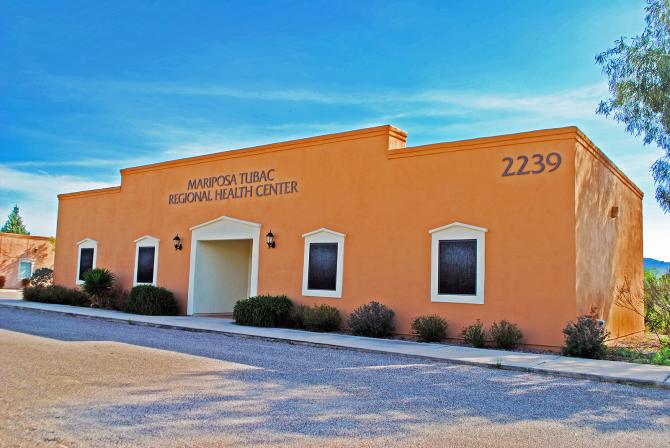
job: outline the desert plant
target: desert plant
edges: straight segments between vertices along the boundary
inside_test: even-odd
[[[22,288],[25,288],[30,287],[30,279],[28,278],[25,278],[21,279],[21,284]]]
[[[412,332],[417,335],[419,340],[425,342],[438,342],[446,339],[446,336],[448,324],[444,318],[436,315],[429,315],[425,316],[421,316],[415,319],[411,324]]]
[[[338,330],[341,324],[341,317],[337,308],[323,304],[312,307],[306,307],[304,310],[304,326],[306,329],[325,332]]]
[[[48,286],[53,284],[53,270],[49,268],[43,267],[45,268],[40,268],[36,270],[32,275],[30,279],[31,285],[36,286]]]
[[[72,289],[57,285],[50,285],[48,286],[42,286],[28,287],[23,289],[23,296],[24,300],[37,302],[59,304],[78,306],[87,306],[91,303],[88,295],[77,289]]]
[[[354,335],[374,337],[387,337],[391,335],[394,330],[394,319],[395,313],[387,306],[375,301],[360,306],[351,313],[348,320],[348,326]]]
[[[102,307],[106,302],[107,296],[110,294],[115,282],[115,275],[110,271],[104,268],[95,268],[84,273],[82,289],[91,297],[91,307]]]
[[[6,281],[6,277],[4,275],[0,275],[0,289],[4,288]]]
[[[601,359],[604,355],[606,351],[606,347],[604,343],[609,334],[599,322],[591,316],[581,316],[574,322],[569,322],[563,330],[565,337],[565,344],[562,351],[564,355],[576,357],[595,359]]]
[[[284,295],[277,296],[265,295],[260,295],[237,301],[234,307],[233,314],[236,323],[240,325],[246,325],[266,327],[288,326],[291,309],[293,305],[290,299]]]
[[[129,313],[147,315],[178,315],[178,307],[173,293],[168,289],[151,285],[138,285],[133,288],[125,299],[123,310]]]
[[[492,323],[490,330],[490,334],[495,346],[502,349],[511,350],[517,347],[523,338],[523,334],[516,324],[503,320],[501,321]]]
[[[485,342],[486,332],[483,325],[478,318],[475,323],[468,326],[463,329],[461,333],[465,343],[466,343],[476,348],[481,348],[485,346]]]

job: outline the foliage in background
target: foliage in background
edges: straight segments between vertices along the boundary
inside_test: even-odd
[[[569,322],[563,330],[565,337],[565,344],[563,348],[563,354],[568,356],[595,359],[600,359],[605,355],[607,348],[604,343],[609,334],[599,322],[591,316],[580,316],[576,322]]]
[[[8,219],[0,230],[1,232],[19,234],[30,235],[26,228],[20,215],[18,205],[15,205],[12,211],[8,216]]]
[[[670,273],[660,275],[648,274],[645,273],[644,292],[645,314],[645,321],[649,329],[659,335],[663,335],[670,336]]]
[[[656,334],[657,338],[661,341],[661,335],[670,336],[670,272],[657,277],[652,271],[646,271],[644,278],[644,294],[642,295],[634,292],[631,287],[631,280],[627,277],[623,280],[622,284],[617,287],[615,295],[615,304],[620,307],[630,310],[645,319],[645,323],[648,329]]]
[[[21,282],[22,288],[26,288],[30,286],[30,279],[28,278],[24,278],[20,280],[22,281]]]
[[[53,270],[45,267],[46,268],[40,268],[35,270],[30,279],[30,283],[34,286],[48,286],[53,284]]]
[[[293,305],[290,299],[284,295],[277,296],[265,295],[260,295],[237,301],[234,307],[233,316],[237,324],[264,327],[269,327],[288,326],[290,314]]]
[[[77,289],[72,289],[57,285],[51,285],[49,286],[41,286],[27,287],[23,289],[23,299],[29,301],[77,306],[90,306],[90,299],[88,295]]]
[[[664,150],[664,155],[653,163],[651,171],[656,184],[656,198],[664,212],[670,212],[670,0],[647,0],[645,22],[646,26],[641,35],[628,40],[622,38],[616,41],[614,47],[596,56],[596,61],[608,77],[610,97],[598,105],[597,113],[607,116],[612,115],[617,122],[624,123],[626,132],[636,136],[642,135],[645,144],[655,143]]]
[[[105,305],[114,285],[115,279],[115,275],[107,269],[103,268],[95,268],[84,273],[82,289],[91,297],[91,306],[101,308],[105,307]]]
[[[523,338],[523,334],[516,324],[503,320],[501,321],[492,323],[490,330],[490,334],[495,346],[502,349],[511,350],[519,346]]]
[[[323,332],[335,331],[339,329],[341,324],[341,316],[338,309],[332,306],[323,304],[318,306],[308,307],[304,307],[303,312],[303,324],[305,329]]]
[[[3,289],[6,282],[6,277],[4,275],[0,275],[0,290],[2,287]]]
[[[125,299],[123,310],[129,313],[147,315],[158,315],[169,316],[178,314],[178,307],[173,293],[168,289],[151,285],[138,285],[133,288]]]
[[[486,332],[483,325],[478,318],[475,323],[464,328],[463,327],[462,334],[464,342],[476,348],[482,348],[485,346],[485,342]]]
[[[394,322],[395,313],[387,306],[375,301],[360,306],[351,313],[348,320],[348,326],[354,335],[383,338],[390,336],[395,329]]]
[[[445,340],[447,337],[447,330],[448,324],[445,319],[437,315],[429,315],[425,316],[420,316],[413,321],[411,325],[412,331],[418,338],[421,342],[439,342]]]

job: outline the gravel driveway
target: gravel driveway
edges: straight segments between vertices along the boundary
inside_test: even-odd
[[[486,446],[607,447],[643,446],[670,447],[670,391],[440,363],[394,356],[312,347],[213,334],[154,328],[0,307],[0,377],[4,383],[0,391],[0,446]]]

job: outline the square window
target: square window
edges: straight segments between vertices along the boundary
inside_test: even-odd
[[[155,247],[138,247],[138,253],[136,283],[154,283],[154,269]]]
[[[29,279],[32,275],[32,262],[30,261],[20,261],[19,264],[19,278],[22,279]]]
[[[439,240],[439,247],[438,270],[438,294],[451,295],[477,295],[477,239],[461,239],[459,240]]]
[[[308,290],[320,290],[335,291],[337,283],[338,243],[310,243],[309,248],[308,281]]]
[[[83,281],[85,273],[93,268],[94,252],[94,248],[81,248],[80,251],[79,274],[78,277],[79,280]]]

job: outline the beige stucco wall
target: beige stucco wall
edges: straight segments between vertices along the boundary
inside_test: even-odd
[[[54,265],[54,254],[55,250],[54,245],[50,242],[48,237],[26,235],[22,235],[0,232],[0,275],[6,277],[4,288],[21,288],[21,280],[19,277],[19,264],[21,260],[29,260],[33,262],[33,272],[37,269],[44,267],[53,269]]]

